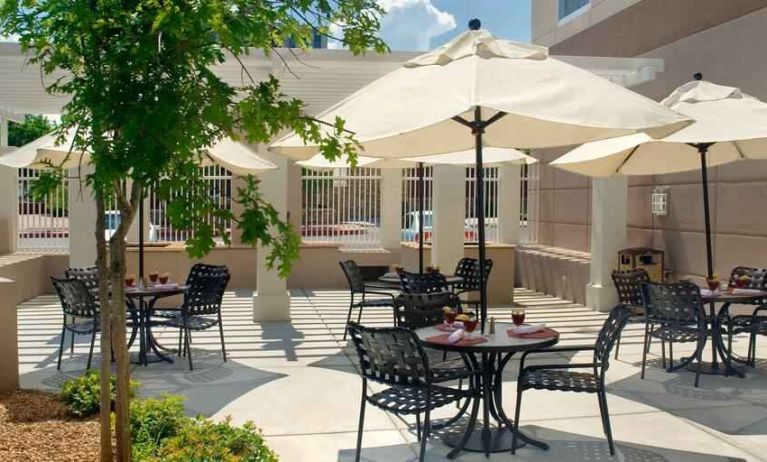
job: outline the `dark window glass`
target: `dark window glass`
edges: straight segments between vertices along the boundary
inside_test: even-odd
[[[576,11],[590,3],[590,0],[559,0],[559,19],[563,19]]]

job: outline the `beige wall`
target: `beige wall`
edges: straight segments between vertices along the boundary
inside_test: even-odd
[[[767,51],[761,44],[767,43],[767,7],[649,51],[639,56],[664,59],[665,72],[658,74],[656,80],[634,89],[658,101],[699,71],[708,80],[741,88],[746,92],[767,101]],[[628,245],[647,245],[667,250],[667,264],[680,275],[702,275],[705,271],[705,262],[700,171],[681,174],[631,178],[628,195]],[[767,216],[761,212],[767,199],[767,161],[748,161],[710,169],[709,174],[716,272],[721,275],[728,274],[731,268],[738,265],[767,266]],[[588,227],[590,200],[589,181],[548,167],[541,167],[540,243],[588,251]],[[596,28],[589,29],[588,41],[564,41],[553,48],[583,55],[600,54],[608,41],[615,56],[629,56],[635,45],[632,39],[616,33],[612,18],[602,22],[601,34],[612,31],[610,35],[593,35]],[[669,187],[669,216],[655,218],[649,211],[650,194],[654,186]],[[767,6],[767,1],[755,2],[748,0],[740,2],[725,2],[741,12],[758,4]],[[545,161],[554,159],[559,152],[548,150],[535,153]],[[705,13],[691,11],[690,16],[698,17],[698,25],[711,15],[716,8]],[[652,31],[654,23],[644,22],[648,36],[657,36]],[[690,27],[688,23],[681,22],[676,27]],[[640,35],[635,40],[647,40]],[[663,24],[676,24],[669,20]],[[649,4],[656,0],[644,0]]]
[[[15,390],[19,384],[19,369],[18,346],[17,330],[16,283],[12,280],[0,277],[0,391],[4,391]]]
[[[16,282],[14,305],[30,299],[42,294],[49,294],[54,292],[50,280],[51,276],[62,277],[68,262],[68,255],[24,255],[15,254],[0,256],[0,278],[5,278]]]

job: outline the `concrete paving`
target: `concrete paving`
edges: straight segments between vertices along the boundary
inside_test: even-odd
[[[141,395],[178,394],[186,396],[187,412],[217,418],[231,417],[236,424],[252,419],[263,431],[269,443],[284,461],[323,461],[354,460],[361,388],[354,351],[342,339],[348,300],[347,291],[292,291],[292,323],[253,324],[251,293],[227,292],[224,304],[224,324],[229,362],[222,361],[217,330],[193,335],[195,370],[190,372],[185,359],[133,368],[133,377],[142,383]],[[746,378],[702,376],[699,388],[694,388],[692,372],[667,373],[660,368],[659,346],[652,348],[645,380],[639,379],[643,327],[630,325],[624,333],[619,360],[612,360],[608,374],[608,399],[618,454],[611,458],[604,438],[597,401],[594,395],[545,391],[525,391],[521,420],[523,430],[551,444],[549,452],[525,447],[514,456],[507,453],[493,454],[491,461],[700,461],[704,462],[767,461],[767,361],[747,370]],[[60,373],[55,367],[61,322],[60,306],[54,296],[42,296],[19,306],[21,387],[54,390],[66,379],[83,373],[89,339],[78,337],[73,356],[66,349]],[[543,322],[561,332],[560,345],[592,344],[605,316],[572,303],[518,288],[514,299],[526,307],[530,322]],[[367,406],[362,459],[368,461],[415,461],[418,448],[411,419],[402,419]],[[505,372],[503,405],[509,415],[514,415],[517,364],[512,360]],[[429,461],[444,461],[449,449],[437,434],[430,439],[427,454]],[[392,324],[390,310],[370,310],[363,315],[363,324],[383,326]],[[171,348],[177,344],[177,331],[158,329],[159,342]],[[540,361],[570,361],[584,359],[584,355],[547,354]],[[490,314],[504,320],[510,319],[510,307],[493,307]],[[486,460],[481,454],[465,453],[455,460],[475,461]],[[767,359],[767,339],[761,339],[756,356]],[[746,337],[736,340],[735,351],[746,352]],[[455,410],[449,406],[437,412],[437,418],[449,417]],[[676,358],[691,350],[675,347]]]

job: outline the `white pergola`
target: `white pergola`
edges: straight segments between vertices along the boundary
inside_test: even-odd
[[[272,74],[279,77],[284,94],[304,100],[309,114],[316,114],[420,53],[414,52],[394,52],[383,55],[371,53],[356,57],[344,50],[293,50],[282,48],[267,56],[257,50],[241,61],[256,80]],[[591,246],[592,258],[588,305],[598,309],[609,309],[614,304],[614,294],[609,274],[616,252],[625,244],[626,200],[627,184],[624,177],[595,180],[592,197]],[[7,146],[7,124],[9,120],[19,121],[26,114],[58,114],[67,100],[65,96],[48,94],[43,88],[57,76],[43,77],[38,66],[29,66],[17,43],[0,43],[0,148]],[[433,264],[450,268],[462,256],[463,236],[463,210],[453,205],[461,188],[453,188],[455,182],[463,179],[462,167],[438,166],[434,168],[434,211],[442,217],[434,230]],[[663,61],[656,59],[556,56],[561,60],[595,73],[626,87],[631,87],[654,80],[657,73],[664,70]],[[285,282],[266,269],[264,252],[259,252],[257,280],[258,291],[254,297],[254,315],[259,321],[284,320],[289,316],[289,302]],[[499,167],[500,182],[498,219],[502,231],[499,238],[503,243],[515,244],[519,238],[519,195],[520,167],[513,165]],[[399,245],[401,205],[400,171],[396,169],[382,170],[382,241],[385,246]],[[259,153],[282,168],[261,175],[261,186],[265,197],[281,210],[287,211],[288,160],[259,149]],[[92,244],[93,230],[86,225],[70,230],[70,262],[73,266],[93,264],[96,250]],[[70,194],[70,222],[95,224],[95,208],[86,195]],[[246,83],[247,76],[235,59],[216,67],[216,72],[234,86]],[[0,197],[14,197],[17,193],[16,170],[0,167]],[[16,201],[0,201],[0,223],[9,223],[8,235],[15,239]]]

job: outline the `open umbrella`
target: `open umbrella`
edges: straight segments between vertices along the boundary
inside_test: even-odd
[[[679,172],[700,169],[702,178],[707,264],[707,277],[713,277],[713,266],[707,168],[743,159],[767,159],[767,104],[742,92],[737,88],[719,85],[702,80],[702,74],[695,74],[696,80],[687,83],[676,89],[661,104],[696,120],[693,124],[663,139],[655,140],[643,134],[627,136],[584,144],[553,161],[551,165],[573,172],[594,177],[607,177],[615,174],[632,175],[650,175]]]
[[[646,132],[655,137],[665,136],[687,125],[690,120],[649,99],[584,70],[549,57],[548,48],[498,39],[480,28],[480,21],[475,19],[468,24],[470,29],[437,49],[412,59],[399,68],[369,84],[316,117],[328,121],[340,118],[346,121],[346,127],[361,145],[367,157],[400,158],[438,154],[471,149],[475,152],[480,274],[485,274],[484,190],[483,184],[484,148],[488,146],[507,148],[538,148],[568,145],[640,132]],[[306,146],[298,134],[290,134],[269,146],[273,151],[304,160],[317,152],[317,146]],[[484,332],[487,307],[486,280],[480,286],[480,315]]]
[[[52,165],[61,166],[66,169],[74,168],[89,162],[89,152],[70,151],[74,141],[75,129],[70,129],[66,134],[62,142],[58,142],[58,137],[54,134],[45,135],[23,146],[0,155],[0,165],[16,168],[46,169]],[[275,164],[259,157],[249,148],[241,143],[227,138],[220,140],[204,151],[201,161],[200,166],[205,166],[217,164],[239,175],[255,174],[277,168]],[[144,201],[139,202],[139,280],[143,282],[144,268]]]
[[[419,273],[423,273],[424,265],[424,217],[425,203],[424,164],[435,165],[451,165],[470,166],[475,164],[475,154],[473,150],[436,155],[399,159],[358,156],[356,165],[360,167],[379,168],[408,168],[415,165],[417,169],[418,184],[417,188],[419,223]],[[537,159],[516,149],[498,148],[485,148],[485,166],[494,166],[511,163],[528,164],[537,163]],[[323,169],[346,168],[350,166],[346,157],[330,161],[319,153],[307,160],[295,162],[300,166],[312,169]]]

